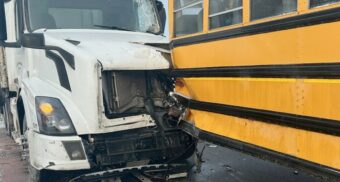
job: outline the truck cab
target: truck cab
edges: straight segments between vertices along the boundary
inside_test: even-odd
[[[162,35],[164,20],[164,9],[159,1],[151,0],[4,0],[0,0],[1,58],[1,102],[9,133],[24,147],[29,160],[31,181],[42,181],[42,173],[51,170],[67,170],[100,169],[108,167],[126,166],[134,162],[142,162],[146,164],[165,163],[192,156],[196,146],[196,140],[179,128],[179,124],[188,117],[186,107],[181,106],[173,95],[175,80],[167,73],[172,65],[167,39]]]

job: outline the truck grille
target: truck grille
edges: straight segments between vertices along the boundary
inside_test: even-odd
[[[97,165],[102,166],[125,164],[129,162],[145,160],[150,160],[152,164],[152,162],[163,162],[171,160],[178,158],[194,149],[196,143],[193,138],[189,135],[180,130],[169,131],[165,133],[165,139],[157,130],[149,129],[146,132],[145,128],[144,130],[134,130],[129,132],[101,135],[94,136],[94,147],[95,161]]]

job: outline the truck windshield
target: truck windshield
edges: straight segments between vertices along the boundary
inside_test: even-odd
[[[113,29],[126,31],[130,31],[154,33],[156,34],[160,32],[160,27],[156,10],[153,0],[27,0],[27,10],[29,19],[28,23],[31,30],[44,29]]]

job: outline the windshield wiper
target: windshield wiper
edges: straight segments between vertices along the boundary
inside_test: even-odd
[[[94,27],[98,27],[108,29],[116,30],[129,31],[133,31],[135,30],[131,30],[123,27],[112,26],[100,25],[93,25]]]
[[[133,30],[122,27],[113,26],[99,25],[93,25],[94,27],[98,27],[106,29],[117,30],[128,31],[135,32],[138,30]],[[147,30],[148,31],[143,32],[146,33],[156,34],[157,35],[155,32]]]

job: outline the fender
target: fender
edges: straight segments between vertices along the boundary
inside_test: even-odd
[[[61,88],[53,83],[42,80],[38,78],[31,78],[22,80],[21,94],[23,98],[25,104],[27,124],[30,129],[31,127],[34,131],[39,132],[39,128],[38,126],[35,105],[35,96],[41,96],[57,98],[61,101],[69,114],[76,128],[77,133],[80,134],[91,132],[91,127],[86,125],[86,119],[78,109],[78,107],[73,103],[71,99],[71,95],[66,90]],[[80,125],[82,127],[76,127]]]
[[[27,122],[27,127],[36,131],[38,131],[38,126],[35,113],[34,100],[34,98],[30,98],[26,91],[22,91],[22,89],[19,94],[19,97],[21,97],[23,104],[26,120],[31,122]],[[17,106],[18,108],[18,105]]]

